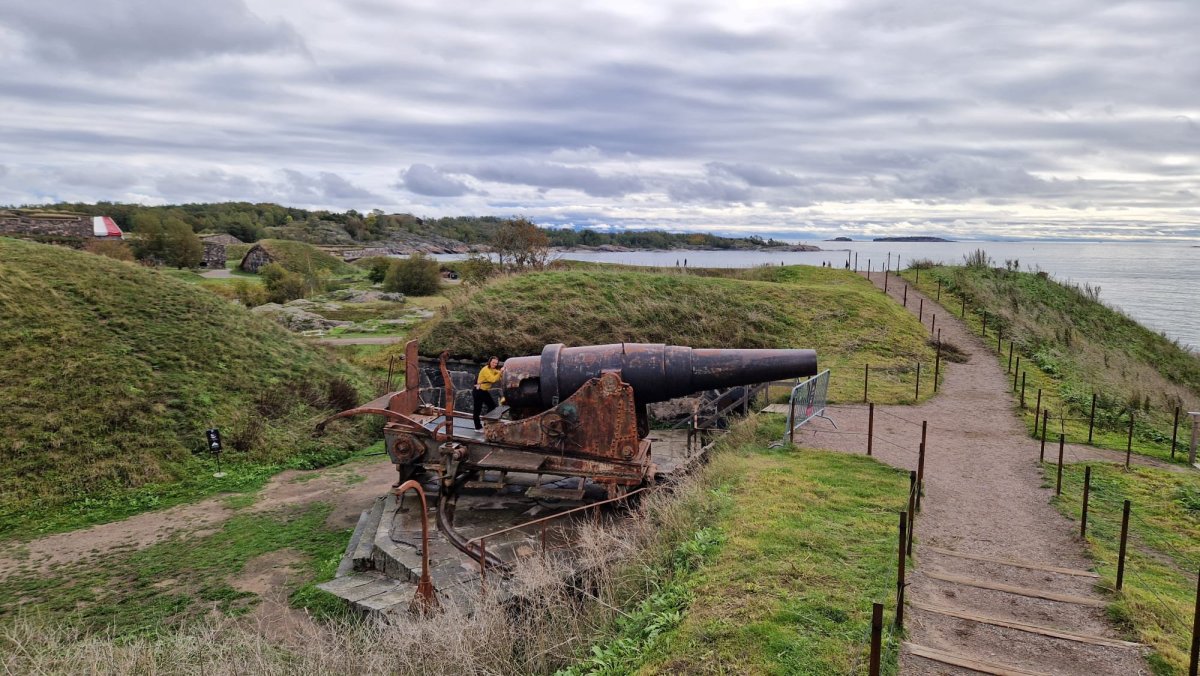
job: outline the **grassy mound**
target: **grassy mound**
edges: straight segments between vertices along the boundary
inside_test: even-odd
[[[1001,359],[1007,367],[1009,343],[1014,343],[1014,357],[1021,355],[1021,370],[1027,374],[1028,398],[1027,424],[1032,430],[1036,390],[1043,389],[1043,406],[1052,412],[1052,433],[1064,429],[1069,441],[1086,441],[1093,392],[1097,395],[1095,442],[1103,447],[1126,449],[1130,411],[1135,417],[1134,452],[1169,458],[1175,406],[1185,412],[1200,407],[1200,358],[1165,336],[1145,328],[1121,312],[1099,302],[1099,288],[1058,283],[1043,273],[1026,273],[980,266],[922,269],[920,289],[931,294],[942,281],[944,305],[958,315],[964,295],[967,302],[969,324],[978,332],[982,331],[982,311],[987,311],[989,344],[995,348],[997,325],[1002,331]],[[1183,441],[1189,435],[1184,414],[1179,435]],[[915,283],[916,270],[903,273],[908,282]],[[1057,418],[1066,418],[1060,428]]]
[[[297,241],[274,239],[266,239],[256,243],[268,251],[275,261],[290,271],[302,274],[311,274],[321,270],[336,275],[351,276],[359,273],[359,269],[309,244]]]
[[[761,281],[682,274],[633,271],[575,270],[535,273],[500,279],[461,301],[421,331],[422,349],[432,355],[446,348],[455,356],[474,358],[494,354],[505,357],[539,353],[545,343],[579,345],[630,342],[666,343],[699,347],[752,348],[816,348],[820,366],[832,370],[831,397],[843,401],[861,397],[861,374],[864,363],[872,364],[872,398],[879,401],[911,401],[915,363],[923,362],[927,367],[922,397],[933,389],[928,379],[933,358],[924,330],[911,315],[879,293],[868,282],[846,271],[799,267],[729,272],[740,275],[778,276],[781,281]]]
[[[0,513],[0,537],[23,531],[57,508],[76,510],[81,519],[99,507],[136,511],[181,495],[168,485],[211,475],[210,460],[192,456],[204,448],[203,430],[214,425],[223,431],[227,460],[263,468],[300,458],[335,458],[362,442],[361,434],[348,428],[322,439],[311,439],[311,423],[319,416],[352,403],[358,396],[358,373],[303,344],[272,323],[196,287],[151,270],[102,257],[0,237],[0,373],[5,384],[0,393]],[[115,507],[107,502],[114,495],[125,495]],[[142,486],[136,499],[124,492]]]

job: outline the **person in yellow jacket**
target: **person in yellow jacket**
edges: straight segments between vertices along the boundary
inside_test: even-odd
[[[482,429],[481,418],[481,412],[490,412],[497,407],[490,390],[500,381],[502,370],[498,357],[492,355],[484,367],[479,372],[473,392],[474,423],[476,431]]]

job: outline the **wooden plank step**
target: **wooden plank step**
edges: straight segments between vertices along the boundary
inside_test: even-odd
[[[929,612],[965,620],[1042,635],[1049,637],[1096,645],[1123,648],[1136,648],[1142,646],[1139,643],[1091,635],[1079,634],[1053,628],[1029,624],[1012,620],[990,617],[937,605],[928,604],[913,600],[910,605],[915,608]]]
[[[787,415],[789,414],[789,405],[787,404],[775,403],[777,404],[771,404],[760,410],[760,412]]]
[[[947,574],[931,571],[923,571],[926,576],[933,579],[985,589],[999,591],[1029,597],[1101,608],[1107,605],[1106,601],[1073,595],[1047,591],[975,579],[962,576]]]
[[[921,547],[921,551],[930,551],[938,554],[972,560],[994,563],[1016,567],[1083,577],[1099,578],[1099,574],[1091,571],[1033,563],[1029,562],[964,553],[926,545]]]
[[[1052,676],[1045,672],[1036,672],[1012,666],[988,662],[981,660],[955,655],[945,651],[922,646],[904,641],[903,646],[910,654],[942,663],[974,670],[979,672],[996,676]]]

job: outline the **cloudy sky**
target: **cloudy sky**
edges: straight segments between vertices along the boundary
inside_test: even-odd
[[[0,204],[107,199],[151,204],[229,200],[273,201],[296,206],[445,215],[525,215],[540,223],[756,233],[800,239],[838,235],[939,234],[960,237],[1200,237],[1200,3],[1195,0],[957,0],[788,0],[777,2],[493,2],[386,0],[0,0]]]

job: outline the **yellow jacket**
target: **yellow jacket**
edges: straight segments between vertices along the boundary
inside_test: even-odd
[[[500,380],[502,371],[499,369],[493,369],[485,365],[480,371],[476,381],[479,388],[485,391],[490,390],[492,386]]]

